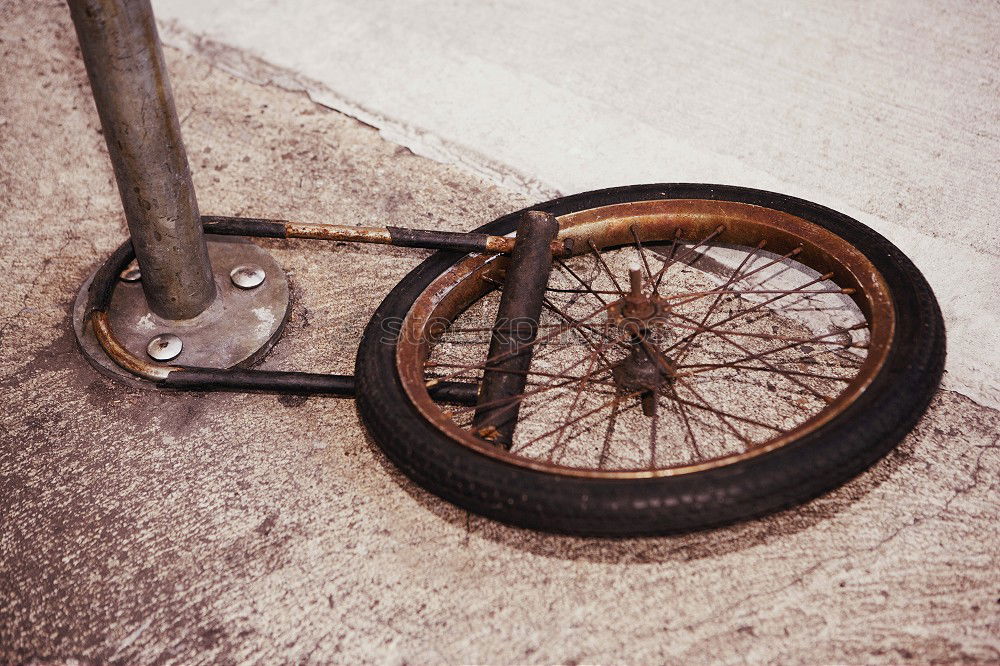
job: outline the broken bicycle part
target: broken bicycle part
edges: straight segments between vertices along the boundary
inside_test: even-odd
[[[495,365],[489,347],[492,321],[511,261],[505,256],[437,254],[422,263],[385,298],[365,332],[356,360],[357,402],[365,425],[387,456],[421,486],[476,513],[526,527],[588,535],[623,536],[702,528],[771,512],[806,500],[851,478],[894,447],[921,415],[940,381],[945,353],[944,324],[930,288],[913,264],[884,238],[844,214],[792,197],[738,187],[678,184],[626,187],[574,195],[532,207],[558,217],[561,238],[574,240],[574,256],[557,260],[545,289],[544,310],[522,392],[494,404],[519,404],[518,423],[509,449],[482,439],[473,417],[479,406],[442,405],[426,389],[443,381],[480,382]],[[514,229],[521,211],[478,229],[480,233],[505,234]],[[387,321],[404,322],[395,337],[381,335]]]
[[[510,447],[521,403],[511,399],[523,394],[534,349],[533,344],[537,335],[537,323],[541,314],[545,290],[552,264],[550,245],[560,230],[558,222],[551,214],[528,210],[518,223],[516,241],[491,335],[487,361],[483,373],[479,398],[472,424],[480,436],[498,446]]]

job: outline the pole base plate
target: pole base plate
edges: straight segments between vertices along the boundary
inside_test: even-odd
[[[280,337],[291,311],[290,287],[285,273],[269,253],[254,244],[238,238],[208,236],[207,244],[218,293],[216,300],[202,313],[190,320],[169,320],[152,313],[147,306],[141,283],[127,269],[116,286],[108,313],[111,326],[117,339],[134,355],[156,363],[151,355],[162,356],[150,342],[174,335],[181,341],[180,353],[162,361],[163,365],[177,365],[216,368],[248,367],[261,360]],[[84,318],[93,273],[79,291],[73,308],[73,323],[79,346],[90,363],[103,374],[137,387],[152,388],[155,383],[139,377],[120,367],[107,355]],[[257,277],[249,282],[245,278],[248,273]],[[263,280],[258,282],[259,272],[263,272]],[[236,284],[251,284],[256,286],[242,287]]]

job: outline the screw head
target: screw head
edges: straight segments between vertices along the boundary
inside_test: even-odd
[[[138,282],[141,278],[141,273],[139,268],[135,265],[128,267],[120,273],[120,278],[122,281],[131,283]]]
[[[149,342],[147,346],[147,352],[152,359],[159,361],[168,361],[174,359],[181,353],[183,346],[181,339],[177,336],[169,333],[155,335]]]
[[[234,285],[242,289],[250,289],[255,288],[264,282],[266,275],[263,269],[257,266],[251,265],[241,265],[233,269],[229,274]]]

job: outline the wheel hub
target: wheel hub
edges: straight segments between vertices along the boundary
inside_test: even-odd
[[[675,373],[675,366],[673,360],[653,347],[637,343],[632,346],[628,357],[612,369],[612,374],[616,387],[621,391],[627,393],[656,391],[665,385],[673,381]]]
[[[646,331],[663,325],[669,312],[669,307],[666,300],[654,294],[650,295],[639,294],[635,295],[630,293],[609,306],[608,315],[609,319],[614,325],[631,334],[634,331]]]
[[[667,302],[654,292],[649,294],[644,293],[641,266],[634,265],[629,268],[630,292],[609,306],[609,320],[628,336],[631,348],[628,356],[612,369],[613,379],[618,390],[625,393],[641,392],[645,394],[653,394],[666,384],[672,382],[675,374],[675,363],[650,341],[649,332],[655,328],[662,327],[669,309]]]
[[[642,271],[641,267],[637,264],[632,264],[629,269],[630,291],[620,299],[609,305],[608,312],[608,317],[611,323],[624,331],[633,337],[645,335],[647,331],[663,325],[670,310],[667,301],[659,296],[654,290],[648,294],[644,293]]]

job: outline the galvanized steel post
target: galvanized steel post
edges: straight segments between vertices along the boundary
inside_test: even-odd
[[[216,289],[202,228],[198,208],[163,55],[149,0],[67,0],[71,13],[111,159],[133,245],[142,276],[142,285],[149,309],[163,318],[177,320],[194,318],[216,298]]]

